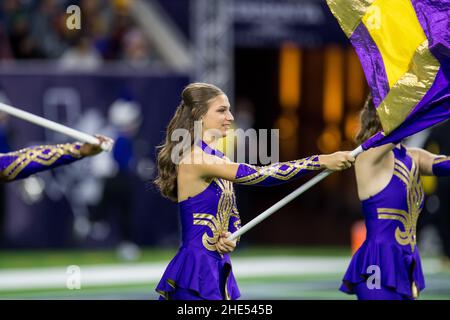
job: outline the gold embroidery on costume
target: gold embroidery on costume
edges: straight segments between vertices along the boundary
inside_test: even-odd
[[[435,158],[433,162],[433,165],[448,161],[450,161],[450,157],[443,156],[439,156]]]
[[[394,169],[394,173],[400,180],[404,182],[407,187],[407,203],[408,209],[407,211],[399,209],[389,208],[381,208],[377,209],[379,219],[390,219],[400,221],[403,226],[404,231],[401,231],[399,227],[396,228],[395,233],[396,241],[401,245],[410,245],[413,252],[416,245],[416,230],[417,220],[421,210],[421,204],[423,203],[424,193],[422,185],[419,178],[419,171],[414,161],[413,160],[411,170],[409,170],[404,163],[396,159]]]
[[[238,218],[237,219],[233,224],[233,225],[236,230],[240,229],[241,225],[240,217],[239,214],[232,214],[229,216],[234,217]],[[239,238],[238,236],[237,240],[239,241],[240,236]]]
[[[218,203],[216,216],[206,213],[197,213],[193,214],[194,220],[194,225],[201,225],[209,227],[213,234],[211,238],[205,231],[202,238],[202,243],[207,250],[216,251],[215,245],[217,242],[220,235],[223,231],[228,231],[230,216],[239,218],[239,214],[236,205],[232,182],[226,180],[215,178],[214,180],[221,190],[221,195]],[[234,224],[235,227],[240,225],[240,220],[237,220]]]
[[[296,175],[299,171],[307,169],[308,170],[321,170],[323,167],[319,163],[317,156],[313,156],[308,158],[286,162],[276,163],[271,165],[260,167],[255,166],[247,165],[257,171],[251,174],[250,175],[235,179],[234,183],[238,183],[246,185],[251,185],[256,184],[270,177],[280,180],[286,181],[290,179]],[[288,168],[281,169],[284,165]]]
[[[62,144],[54,146],[51,145],[47,146],[41,146],[30,148],[28,148],[6,154],[9,156],[18,157],[1,173],[8,179],[12,180],[25,168],[32,162],[38,163],[45,166],[50,166],[56,162],[62,155],[69,155],[75,158],[81,158],[80,150],[75,147],[81,145],[78,143],[71,144]]]
[[[417,299],[419,297],[420,293],[420,291],[419,291],[415,282],[416,281],[412,281],[411,289],[412,293],[412,297],[415,299]]]
[[[157,292],[164,297],[165,300],[170,300],[169,292],[156,289],[156,293]],[[172,279],[167,279],[166,283],[174,289],[177,287],[177,286],[176,282]]]

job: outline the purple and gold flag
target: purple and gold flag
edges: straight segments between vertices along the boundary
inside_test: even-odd
[[[392,142],[397,142],[410,135],[450,118],[450,0],[326,0],[329,7],[353,45],[361,62],[383,130],[364,143],[362,148],[366,149]]]

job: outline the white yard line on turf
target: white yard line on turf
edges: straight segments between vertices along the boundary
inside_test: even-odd
[[[343,275],[349,263],[349,258],[331,257],[297,257],[280,256],[276,257],[233,258],[233,265],[234,274],[238,278],[249,278],[269,276],[294,276],[314,274],[335,274],[339,276]],[[168,263],[135,263],[133,264],[120,264],[81,266],[80,271],[80,281],[81,287],[96,286],[145,284],[158,281]],[[0,291],[5,291],[25,289],[66,289],[66,283],[72,279],[73,273],[68,273],[68,266],[60,267],[24,269],[6,269],[0,270]],[[440,268],[438,259],[428,259],[423,260],[425,273],[432,273],[439,272]]]

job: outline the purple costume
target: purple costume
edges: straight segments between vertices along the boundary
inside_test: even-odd
[[[73,143],[71,144],[47,145],[27,148],[17,151],[4,154],[0,154],[0,180],[6,182],[25,178],[37,172],[50,169],[73,162],[82,158],[80,153],[81,143]]]
[[[359,299],[392,299],[396,294],[399,299],[407,299],[416,298],[419,292],[425,287],[419,252],[416,243],[416,224],[424,203],[424,193],[419,174],[419,168],[408,154],[405,146],[393,149],[395,160],[393,175],[389,183],[382,191],[371,197],[362,201],[362,210],[364,215],[367,232],[366,239],[354,255],[343,279],[343,283],[340,290],[350,294],[356,293]],[[374,275],[379,276],[381,288],[368,289],[366,281],[372,281]],[[375,275],[375,269],[379,271],[378,275]]]
[[[176,255],[169,264],[156,288],[161,300],[209,300],[236,299],[241,295],[232,271],[231,262],[229,254],[221,254],[216,251],[215,244],[223,230],[227,230],[232,233],[239,229],[241,223],[236,204],[232,181],[217,178],[212,178],[210,183],[204,191],[179,203],[182,234],[182,244]],[[322,169],[318,162],[318,157],[314,156],[306,159],[298,160],[261,167],[240,164],[234,182],[243,184],[268,186],[289,181],[311,171]],[[201,140],[201,146],[204,152],[221,158],[225,156],[219,151],[212,149]]]
[[[433,174],[436,176],[449,176],[450,174],[450,157],[444,156],[439,156],[434,159],[432,167]]]

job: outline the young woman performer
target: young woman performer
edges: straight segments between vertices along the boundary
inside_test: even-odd
[[[262,186],[270,186],[290,181],[312,171],[316,171],[326,168],[333,170],[340,170],[348,168],[354,160],[349,152],[339,152],[329,155],[311,156],[307,158],[260,167],[232,162],[216,149],[217,137],[225,137],[233,120],[227,96],[218,88],[212,85],[203,83],[194,83],[187,86],[182,93],[182,100],[168,126],[165,143],[161,148],[158,155],[158,176],[155,182],[163,195],[179,204],[182,229],[182,244],[178,252],[169,264],[156,289],[162,299],[194,300],[237,299],[240,295],[231,267],[229,253],[234,250],[237,243],[226,238],[241,226],[233,189],[233,183]],[[176,143],[172,141],[172,135],[176,129],[186,129],[190,134],[191,139],[183,150],[187,150],[178,164],[173,161],[180,149]],[[198,141],[194,140],[194,121],[202,121],[202,135]]]
[[[427,175],[446,176],[450,175],[450,159],[445,156],[437,156],[422,149],[412,148],[407,148],[401,144],[390,144],[368,150],[358,156],[355,166],[358,194],[361,201],[367,232],[366,240],[353,256],[340,289],[346,293],[355,294],[359,300],[403,300],[417,298],[420,291],[425,287],[419,252],[416,243],[416,224],[424,203],[424,194],[420,175]],[[361,128],[356,138],[359,145],[381,129],[381,125],[373,105],[369,96],[361,114]]]

